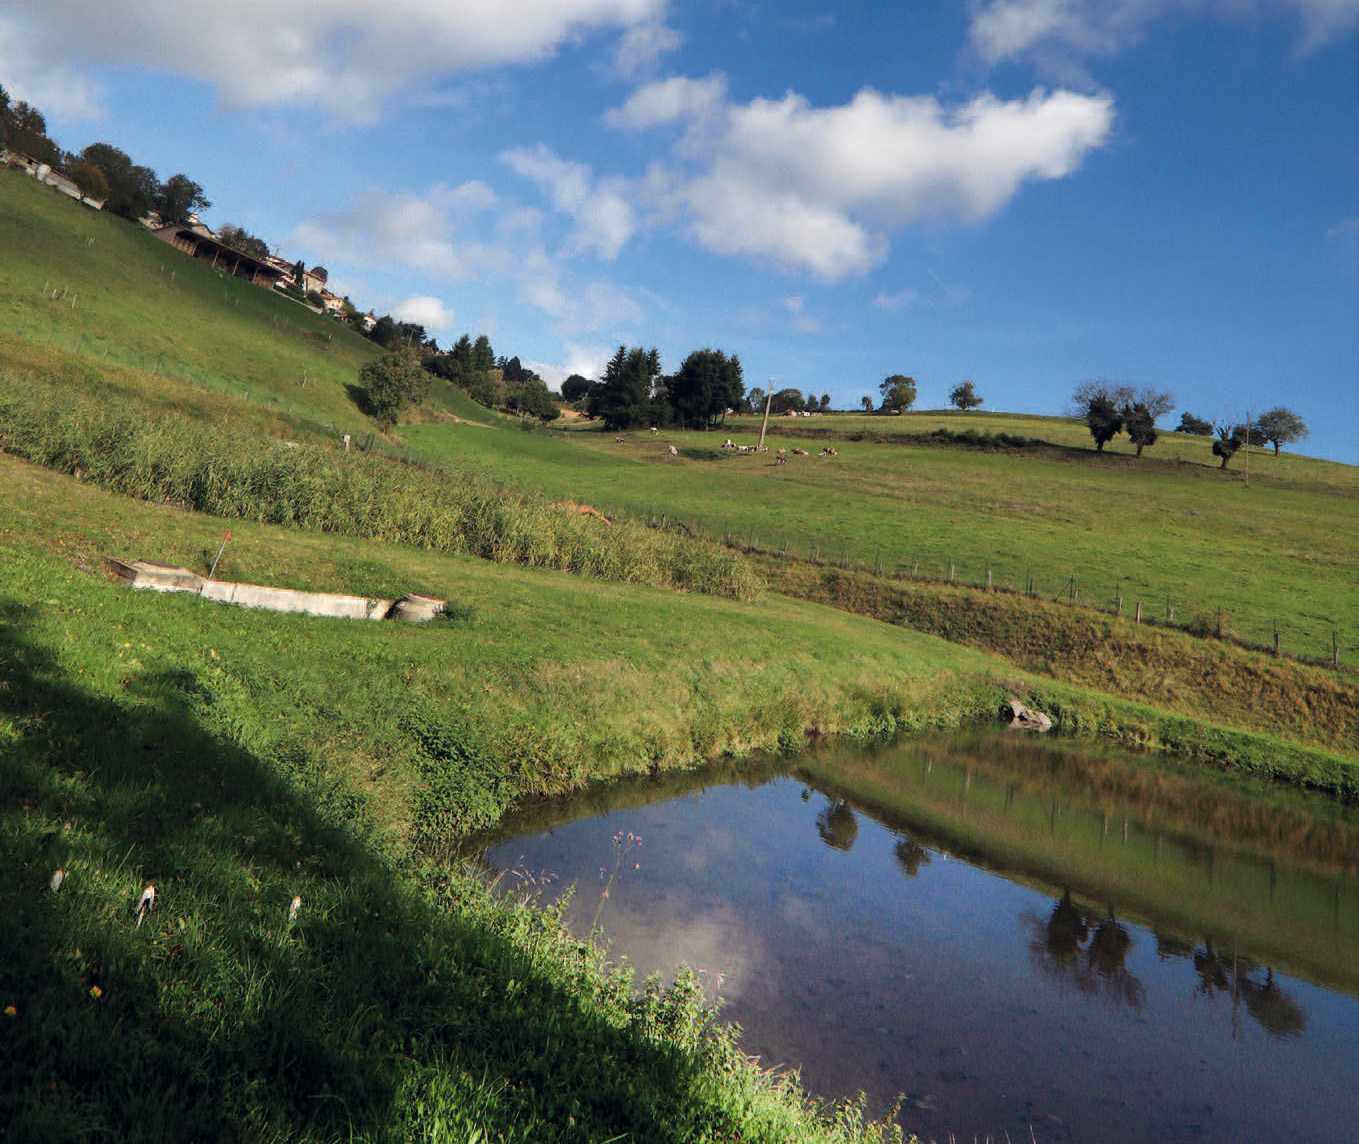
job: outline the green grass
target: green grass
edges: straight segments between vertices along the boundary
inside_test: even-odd
[[[1276,623],[1284,651],[1328,662],[1336,633],[1344,661],[1359,655],[1359,552],[1349,539],[1359,532],[1359,470],[1301,457],[1261,457],[1247,490],[1238,474],[1167,457],[1096,456],[1088,449],[998,451],[838,440],[839,457],[799,456],[776,468],[771,455],[733,456],[716,449],[724,434],[632,433],[621,446],[609,435],[579,431],[513,435],[425,424],[406,429],[403,440],[419,456],[474,462],[503,477],[613,512],[678,522],[718,540],[909,576],[986,585],[1034,590],[1050,600],[1080,594],[1081,602],[1113,610],[1119,595],[1130,612],[1140,603],[1148,615],[1216,628],[1220,609],[1225,630],[1256,646],[1271,647]],[[1049,437],[1061,421],[1031,422]],[[896,424],[909,418],[845,418]],[[753,439],[733,428],[733,440]]]
[[[350,389],[373,346],[276,295],[221,276],[131,228],[0,170],[0,380],[6,411],[0,468],[0,851],[11,876],[1,888],[0,1021],[6,1139],[179,1138],[188,1132],[239,1139],[659,1140],[856,1140],[876,1137],[856,1110],[822,1111],[745,1059],[682,981],[677,993],[636,992],[542,912],[493,898],[438,863],[458,839],[529,795],[570,791],[596,780],[801,748],[810,734],[864,738],[975,725],[1011,693],[1053,712],[1063,730],[1351,794],[1358,789],[1351,679],[1287,664],[1251,692],[1248,652],[1175,634],[1140,671],[1149,643],[1081,615],[921,597],[885,579],[790,562],[789,595],[675,591],[705,578],[569,575],[581,563],[532,556],[545,537],[610,535],[614,560],[654,561],[657,550],[749,578],[745,561],[669,525],[750,546],[902,571],[1009,582],[1033,574],[1050,597],[1074,574],[1088,603],[1119,581],[1128,600],[1172,594],[1178,608],[1226,615],[1248,642],[1278,616],[1286,649],[1316,656],[1336,626],[1348,657],[1355,629],[1354,470],[1286,456],[1244,484],[1172,452],[1096,459],[1072,441],[1008,451],[911,441],[913,418],[830,418],[839,459],[726,457],[717,434],[612,434],[534,429],[480,409],[443,384],[412,423],[362,456],[338,450],[338,432],[369,442]],[[286,617],[130,590],[102,574],[105,556],[149,557],[206,571],[230,527],[219,577],[387,597],[414,589],[450,599],[451,617],[420,627]],[[433,543],[434,512],[462,483],[497,525],[486,535],[536,537],[512,562],[465,538]],[[999,418],[988,431],[1054,440],[1070,423]],[[157,884],[161,908],[139,929],[127,909],[147,880]],[[552,506],[582,502],[635,523],[605,527]],[[1045,660],[1034,641],[1066,639],[1068,662]],[[901,625],[927,611],[948,642]],[[70,875],[59,895],[44,889],[56,867]],[[292,895],[304,899],[299,922],[285,920]],[[1299,695],[1319,717],[1297,717]]]

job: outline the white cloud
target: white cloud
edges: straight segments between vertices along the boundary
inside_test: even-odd
[[[346,210],[325,214],[316,222],[306,223],[294,230],[285,243],[318,253],[322,258],[367,266],[387,265],[394,261],[445,279],[464,279],[496,261],[496,253],[476,238],[461,238],[457,229],[462,216],[487,210],[496,203],[494,194],[484,183],[472,182],[456,187],[437,187],[424,195],[371,190],[356,197]]]
[[[991,0],[974,6],[970,36],[973,47],[987,63],[1031,57],[1050,66],[1061,66],[1065,61],[1112,56],[1140,44],[1153,24],[1183,17],[1252,22],[1274,14],[1298,20],[1297,52],[1307,54],[1335,41],[1359,25],[1359,0]]]
[[[615,179],[595,182],[590,168],[584,164],[561,159],[540,143],[536,148],[510,150],[501,157],[513,171],[538,185],[550,198],[557,210],[571,217],[577,226],[572,241],[577,250],[593,250],[606,259],[616,258],[622,247],[635,231],[637,223],[625,182]]]
[[[673,154],[700,169],[672,172],[667,195],[686,210],[694,233],[712,251],[773,260],[832,280],[867,271],[885,257],[889,230],[933,215],[978,220],[1002,208],[1028,180],[1063,178],[1076,170],[1089,152],[1105,143],[1112,128],[1113,108],[1109,97],[1037,90],[1024,100],[1003,101],[985,93],[960,106],[946,107],[934,98],[892,96],[865,89],[841,107],[816,108],[798,94],[736,106],[722,102],[722,88],[667,81],[641,89],[610,117],[614,125],[631,127],[688,121],[690,133]]]
[[[229,102],[251,105],[315,100],[352,119],[371,116],[373,103],[424,76],[531,61],[548,56],[563,44],[600,30],[659,29],[664,0],[396,0],[379,4],[366,0],[235,0],[169,5],[163,0],[124,0],[113,6],[105,0],[7,0],[8,6],[23,13],[35,43],[65,47],[61,59],[73,48],[100,62],[160,67],[214,84]]]
[[[657,19],[631,25],[624,33],[620,39],[614,58],[614,70],[621,77],[632,79],[652,72],[663,55],[677,51],[683,45],[683,36]]]
[[[452,325],[455,317],[454,312],[446,307],[438,298],[426,295],[413,295],[391,308],[391,315],[398,320],[418,324],[431,331],[443,329]]]
[[[787,297],[781,300],[781,305],[792,315],[795,328],[801,333],[815,333],[820,331],[821,325],[819,320],[805,312],[805,298],[796,295]]]
[[[873,305],[878,308],[890,313],[915,306],[922,301],[922,296],[919,291],[912,288],[908,288],[895,293],[879,292],[873,300]]]
[[[603,119],[607,125],[624,129],[641,130],[677,121],[690,120],[703,121],[724,110],[727,90],[727,80],[719,72],[702,79],[678,76],[639,87],[621,107],[607,111]]]
[[[68,66],[57,46],[45,42],[20,21],[0,13],[0,80],[13,101],[25,101],[41,110],[47,118],[91,119],[97,114],[98,94],[89,80],[76,69]]]

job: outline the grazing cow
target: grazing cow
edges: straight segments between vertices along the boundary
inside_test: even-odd
[[[654,426],[652,426],[651,428],[650,426],[650,431],[654,434],[658,433],[658,428]]]
[[[796,456],[805,456],[809,455],[808,451],[800,448],[795,448],[792,453]]]
[[[723,449],[735,449],[736,447],[730,439],[727,439],[722,446]]]
[[[774,464],[781,465],[786,464],[787,460],[784,449],[780,447],[777,451]]]
[[[672,456],[677,456],[677,448],[673,444],[669,446],[669,451]]]
[[[824,447],[820,455],[824,457],[833,457],[838,456],[837,450],[833,447]]]
[[[622,436],[616,436],[616,443],[625,443],[626,439]]]

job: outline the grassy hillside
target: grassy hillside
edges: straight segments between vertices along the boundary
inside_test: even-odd
[[[1335,633],[1346,661],[1359,659],[1359,551],[1350,539],[1359,533],[1359,469],[1292,456],[1260,457],[1248,489],[1236,473],[1150,451],[1145,457],[1097,456],[1088,448],[997,450],[853,441],[853,422],[899,424],[912,418],[852,418],[844,435],[833,438],[838,457],[818,457],[822,443],[802,441],[812,455],[775,467],[771,455],[732,455],[719,449],[723,434],[632,433],[624,445],[601,433],[492,434],[459,426],[413,425],[402,434],[408,448],[427,459],[468,462],[547,491],[548,495],[591,502],[608,512],[679,521],[709,536],[794,556],[855,564],[893,574],[987,584],[1034,592],[1112,609],[1121,595],[1126,609],[1155,617],[1217,630],[1219,609],[1225,631],[1258,646],[1271,647],[1276,623],[1284,651],[1328,661]],[[1021,422],[1050,438],[1065,421]],[[1183,447],[1207,451],[1200,439]],[[754,439],[733,429],[734,441]],[[799,441],[779,439],[789,450]]]
[[[1288,456],[1250,488],[1190,461],[1092,457],[1067,445],[999,451],[853,438],[889,419],[834,419],[838,459],[729,457],[714,435],[525,430],[441,386],[417,422],[361,456],[340,449],[337,433],[369,434],[349,391],[372,346],[283,298],[223,277],[131,228],[0,170],[0,854],[10,875],[0,889],[0,1014],[0,1139],[179,1139],[190,1131],[246,1140],[847,1141],[879,1137],[854,1110],[822,1110],[742,1056],[687,984],[638,992],[554,921],[441,866],[448,844],[527,795],[568,790],[597,779],[803,746],[809,734],[871,738],[987,720],[1009,693],[1052,711],[1065,732],[1165,750],[1353,796],[1359,788],[1354,679],[1169,631],[1164,638],[1022,599],[929,584],[926,573],[1017,584],[1032,575],[1049,598],[1074,574],[1086,602],[1120,579],[1128,600],[1172,593],[1178,607],[1225,613],[1247,636],[1277,615],[1289,648],[1356,633],[1353,471]],[[219,577],[387,597],[415,589],[450,599],[448,616],[424,627],[327,621],[219,607],[194,597],[132,592],[103,574],[105,556],[143,556],[206,571],[230,527]],[[156,884],[159,908],[139,927],[129,911],[145,883]],[[630,575],[663,550],[688,577]],[[571,558],[573,536],[616,562],[604,571]],[[763,591],[739,544],[780,553],[759,558],[774,591]],[[588,503],[634,522],[608,525],[559,506]],[[700,569],[715,566],[737,590],[708,591]],[[733,539],[722,550],[685,530]],[[434,510],[471,489],[448,518]]]

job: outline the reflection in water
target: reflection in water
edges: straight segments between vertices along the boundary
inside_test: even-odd
[[[625,860],[603,916],[613,956],[628,958],[640,977],[688,962],[720,987],[725,1016],[743,1026],[742,1046],[769,1066],[797,1067],[814,1093],[843,1097],[863,1088],[879,1111],[904,1092],[902,1125],[928,1139],[1155,1140],[1342,1139],[1359,1077],[1359,1003],[1281,972],[1280,966],[1310,965],[1359,994],[1359,887],[1352,873],[1353,823],[1342,814],[1309,830],[1325,847],[1307,850],[1306,800],[1235,812],[1242,796],[1229,788],[1219,806],[1172,775],[1177,797],[1168,800],[1139,759],[1124,778],[1116,760],[1098,757],[1094,776],[1082,776],[1068,753],[1007,768],[988,755],[955,762],[941,751],[808,761],[795,782],[772,773],[704,791],[688,776],[684,796],[667,801],[655,783],[611,789],[612,808],[567,824],[534,821],[534,832],[486,852],[492,866],[556,871],[564,882],[592,888],[622,831],[646,836],[646,860]],[[585,889],[566,909],[570,925],[584,933],[598,900]],[[1185,836],[1184,807],[1199,821],[1220,821],[1224,830]],[[1125,781],[1139,796],[1122,805],[1108,793]],[[1263,828],[1263,857],[1251,852],[1257,843],[1237,822]],[[1071,792],[1092,789],[1088,804]]]
[[[825,844],[837,850],[848,851],[852,848],[858,833],[858,824],[852,810],[844,799],[829,800],[826,808],[817,816],[816,825],[819,836]]]
[[[1118,923],[1112,914],[1096,920],[1073,904],[1069,888],[1054,907],[1045,925],[1031,914],[1024,919],[1032,930],[1042,930],[1029,945],[1035,966],[1052,980],[1133,1010],[1141,1010],[1146,1002],[1146,988],[1124,965],[1134,942],[1126,927]]]

